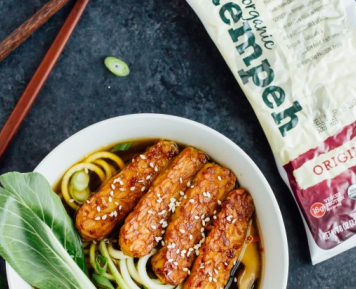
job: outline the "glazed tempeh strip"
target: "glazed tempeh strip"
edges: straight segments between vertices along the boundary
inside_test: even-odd
[[[165,283],[176,285],[180,284],[187,276],[196,254],[198,250],[205,238],[204,230],[204,226],[208,224],[212,215],[219,205],[226,197],[227,193],[234,188],[236,179],[234,175],[227,169],[214,164],[209,163],[202,168],[195,177],[190,188],[186,192],[186,198],[183,199],[180,205],[172,216],[171,221],[168,226],[164,238],[164,245],[152,258],[152,267],[157,276]]]
[[[169,218],[179,203],[178,199],[183,198],[184,193],[195,175],[208,160],[205,154],[189,146],[183,150],[174,160],[165,171],[161,173],[151,186],[147,194],[142,197],[134,210],[130,213],[120,231],[119,238],[120,249],[127,255],[134,257],[141,257],[149,254],[161,239]]]
[[[191,275],[187,279],[183,287],[185,289],[207,289],[224,288],[229,278],[231,270],[235,263],[238,259],[244,244],[247,231],[254,208],[253,202],[251,197],[244,189],[240,188],[229,193],[227,200],[223,203],[221,212],[217,215],[217,219],[213,221],[213,227],[199,251],[199,255],[194,262]]]
[[[177,144],[169,141],[160,141],[152,146],[144,153],[136,157],[133,162],[127,165],[116,175],[112,178],[96,193],[87,200],[79,210],[76,217],[76,226],[81,236],[88,240],[100,240],[107,236],[114,228],[117,223],[125,218],[134,207],[142,196],[147,192],[150,185],[158,175],[170,162],[178,152]]]

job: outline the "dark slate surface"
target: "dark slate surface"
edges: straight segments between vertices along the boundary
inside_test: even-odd
[[[90,3],[68,45],[12,144],[0,162],[0,174],[12,171],[30,172],[54,148],[71,135],[91,124],[108,118],[127,114],[148,112],[170,114],[185,117],[205,124],[224,134],[240,146],[256,163],[268,180],[279,203],[286,227],[290,253],[290,263],[288,288],[356,288],[355,262],[356,258],[356,248],[316,266],[311,266],[306,237],[300,216],[291,194],[278,175],[272,154],[262,130],[250,106],[225,63],[196,16],[184,0],[161,1],[157,0],[140,1],[136,0],[117,1],[111,0],[97,0]],[[60,28],[73,3],[71,2],[33,35],[4,61],[0,63],[0,128],[4,124]],[[0,0],[0,40],[7,35],[47,1],[41,0],[15,1],[10,0]],[[117,78],[103,67],[103,59],[109,55],[120,57],[128,63],[131,69],[129,77]],[[0,274],[5,275],[4,262],[0,257]]]

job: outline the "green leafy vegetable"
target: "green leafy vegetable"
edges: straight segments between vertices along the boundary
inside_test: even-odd
[[[129,75],[130,71],[130,70],[127,64],[123,61],[115,57],[109,56],[111,57],[106,57],[104,61],[105,66],[114,74],[117,76],[122,77]]]
[[[122,143],[115,146],[111,151],[111,152],[122,151],[127,151],[133,144],[132,142],[128,142],[126,143]]]
[[[8,286],[5,278],[1,275],[0,276],[0,288],[4,289],[7,288],[8,288]]]
[[[66,212],[59,197],[52,191],[51,187],[45,178],[37,173],[22,174],[18,173],[10,173],[0,176],[3,188],[0,187],[0,254],[17,272],[22,278],[35,287],[48,289],[63,288],[76,288],[88,289],[95,288],[87,276],[87,269],[80,239],[70,218]]]
[[[111,283],[108,279],[102,276],[95,274],[93,274],[93,280],[98,289],[115,289]]]
[[[103,255],[97,255],[95,265],[96,263],[96,268],[100,275],[104,275],[104,274],[107,270],[108,263],[107,258],[102,256]]]

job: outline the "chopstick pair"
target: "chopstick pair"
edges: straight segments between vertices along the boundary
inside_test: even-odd
[[[0,133],[0,159],[10,143],[18,131],[22,123],[40,92],[44,84],[54,67],[77,24],[87,5],[90,0],[77,0],[69,15],[66,20],[54,41],[35,73]],[[39,27],[45,22],[70,0],[52,0],[45,5],[28,20],[17,29],[7,38],[0,44],[0,61],[5,57]]]

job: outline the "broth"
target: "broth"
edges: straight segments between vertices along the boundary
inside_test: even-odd
[[[224,287],[231,289],[249,289],[253,288],[256,289],[260,288],[260,282],[263,271],[263,249],[261,237],[259,230],[256,214],[254,213],[241,256],[233,269],[231,277],[229,281],[231,285]],[[111,152],[117,145],[131,143],[133,144],[126,150],[112,152],[117,156],[126,164],[130,162],[136,156],[144,151],[158,141],[158,139],[142,139],[138,140],[131,140],[124,143],[122,142],[107,146],[92,153],[101,152]],[[54,191],[60,196],[67,211],[70,216],[75,219],[76,210],[72,208],[71,204],[63,196],[61,186],[63,175],[54,187]],[[89,173],[90,180],[89,185],[90,192],[97,192],[103,183],[96,173],[86,171]],[[121,170],[113,160],[106,160],[114,175]],[[110,240],[113,240],[113,247],[117,247],[116,242],[119,231],[118,228],[123,224],[119,224],[115,230],[111,234]],[[83,241],[84,252],[89,259],[89,248],[93,243]],[[182,151],[187,145],[180,144],[178,143],[179,151]],[[90,273],[94,272],[93,268],[88,260],[88,268]],[[247,286],[249,278],[255,280],[248,286]],[[246,286],[240,288],[238,284],[245,284]],[[214,161],[210,159],[210,162],[219,163]],[[78,164],[87,157],[77,163]],[[153,274],[153,272],[149,272],[149,274]],[[238,182],[236,182],[238,188]]]

